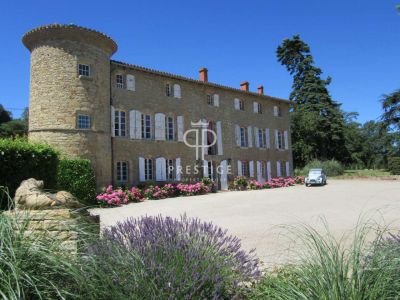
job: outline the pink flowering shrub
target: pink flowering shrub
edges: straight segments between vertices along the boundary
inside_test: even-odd
[[[157,200],[161,199],[168,198],[168,191],[167,191],[162,188],[158,186],[149,186],[148,188],[144,190],[144,194],[145,198],[153,200]]]
[[[292,186],[296,184],[300,184],[304,183],[304,177],[298,177],[294,178],[290,177],[285,178],[281,177],[277,178],[273,178],[269,181],[262,183],[256,180],[248,180],[246,177],[242,176],[237,176],[239,177],[235,177],[233,189],[238,190],[248,189],[255,190],[260,189],[264,189],[279,188]]]
[[[129,200],[129,198],[126,192],[124,192],[121,188],[113,189],[112,185],[110,185],[105,189],[104,193],[100,194],[96,197],[97,201],[101,204],[111,206],[120,206],[123,204],[127,204]]]
[[[144,197],[140,189],[136,188],[137,187],[132,187],[131,189],[126,191],[127,195],[128,195],[129,201],[134,202],[140,202],[144,201]]]
[[[191,196],[196,195],[205,194],[210,192],[210,188],[206,185],[201,182],[197,182],[199,183],[191,184],[178,184],[176,187],[181,195],[187,196]]]
[[[249,183],[247,178],[244,176],[238,176],[234,178],[234,189],[238,190],[242,190],[247,189]]]
[[[264,187],[264,185],[256,180],[250,180],[248,184],[248,188],[254,190],[259,189],[263,189]]]

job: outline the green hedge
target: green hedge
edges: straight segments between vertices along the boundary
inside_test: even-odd
[[[87,205],[96,204],[96,186],[95,175],[93,169],[89,160],[79,159],[69,160],[63,159],[58,163],[58,167],[57,182],[58,180],[57,188],[60,190],[64,190],[68,191],[78,198],[79,201]]]
[[[310,162],[304,167],[304,168],[298,171],[296,171],[297,175],[304,175],[304,176],[308,175],[309,170],[315,168],[321,168],[326,172],[327,176],[336,176],[343,175],[345,170],[344,166],[339,162],[335,160],[319,161],[321,160],[314,160]]]
[[[388,159],[388,167],[390,172],[394,175],[400,175],[400,157],[392,157]]]
[[[13,197],[16,190],[22,181],[29,178],[33,178],[44,181],[46,188],[52,189],[56,187],[56,180],[58,160],[58,155],[57,151],[47,145],[30,143],[25,139],[0,139],[0,186],[4,186],[8,188],[10,196]],[[4,208],[8,204],[1,200],[0,204],[0,208]]]

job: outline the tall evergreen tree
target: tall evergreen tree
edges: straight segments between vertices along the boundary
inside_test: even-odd
[[[290,95],[290,100],[292,100],[292,139],[294,159],[295,165],[299,167],[303,165],[308,161],[315,158],[322,159],[335,159],[344,161],[349,155],[345,146],[345,138],[344,134],[345,128],[344,117],[340,108],[340,104],[332,100],[327,87],[331,83],[331,78],[321,79],[322,70],[314,65],[314,60],[311,54],[310,48],[306,43],[301,40],[300,36],[296,35],[291,39],[285,39],[282,44],[277,48],[277,56],[280,63],[285,66],[293,77],[292,91]]]
[[[400,90],[398,90],[388,95],[384,95],[381,101],[382,103],[383,113],[381,117],[383,122],[388,126],[392,126],[396,129],[400,131]]]

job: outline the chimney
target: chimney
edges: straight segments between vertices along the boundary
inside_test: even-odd
[[[262,85],[258,87],[258,94],[259,94],[263,95],[264,93],[264,88]]]
[[[244,82],[240,83],[240,89],[243,91],[249,91],[249,82],[245,81],[247,82]]]
[[[203,69],[202,67],[199,71],[200,78],[200,81],[207,82],[208,82],[208,69],[203,67]]]

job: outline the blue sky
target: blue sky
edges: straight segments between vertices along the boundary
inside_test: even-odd
[[[323,70],[325,76],[329,75],[334,79],[329,89],[334,99],[343,103],[344,110],[360,112],[360,122],[378,119],[381,112],[379,102],[381,95],[400,88],[400,15],[395,11],[396,0],[285,0],[258,0],[238,1],[234,0],[168,1],[154,0],[132,1],[36,1],[1,1],[0,6],[1,15],[0,22],[1,44],[0,67],[0,102],[17,117],[28,104],[29,94],[29,51],[21,44],[21,38],[25,32],[37,26],[52,23],[71,23],[96,29],[109,35],[118,43],[119,49],[113,59],[196,78],[200,67],[208,67],[210,81],[238,88],[240,81],[249,81],[251,90],[255,91],[258,85],[263,84],[268,95],[287,98],[291,90],[292,79],[284,68],[277,61],[275,51],[283,39],[298,34],[310,45],[317,65]]]

